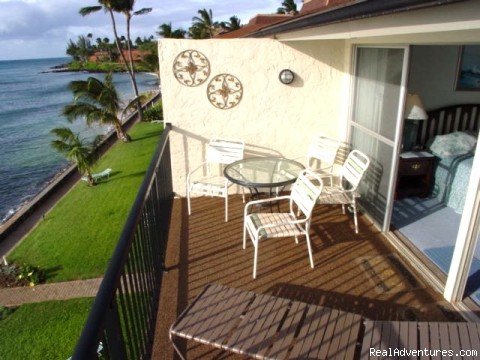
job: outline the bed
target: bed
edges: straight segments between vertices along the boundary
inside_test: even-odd
[[[417,144],[422,148],[438,150],[440,148],[435,146],[441,139],[458,134],[464,135],[466,133],[476,140],[480,124],[480,104],[474,104],[462,105],[464,104],[445,107],[428,112],[429,119],[422,122],[418,133]],[[469,152],[459,154],[437,151],[432,151],[437,157],[437,162],[434,175],[434,183],[432,196],[436,197],[447,206],[451,208],[457,213],[461,214],[463,210],[468,183],[473,162],[474,152],[475,147],[474,143]],[[465,138],[459,137],[459,143],[463,143]]]

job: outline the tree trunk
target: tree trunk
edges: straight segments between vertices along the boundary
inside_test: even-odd
[[[93,186],[96,185],[94,180],[93,178],[90,170],[88,170],[86,171],[87,175],[88,183],[89,186]]]
[[[138,90],[135,78],[135,74],[128,64],[127,60],[124,55],[121,48],[116,26],[115,18],[114,17],[113,10],[109,9],[109,13],[111,18],[112,24],[115,40],[119,54],[124,63],[131,80],[133,89],[136,97],[138,96]],[[139,113],[139,117],[141,121],[143,118],[143,114],[141,111],[141,105],[138,105]],[[127,22],[127,37],[129,37],[129,22]],[[128,48],[130,48],[130,40],[127,38]],[[129,51],[130,57],[132,52]]]
[[[118,121],[114,124],[117,136],[117,138],[124,142],[130,142],[131,140],[130,136],[124,131],[120,122],[120,121],[116,120]]]
[[[135,72],[132,54],[131,49],[131,42],[130,27],[131,15],[128,13],[126,13],[127,23],[127,48],[129,56],[129,63],[131,76],[131,80],[135,95],[135,97],[139,97],[138,89],[135,76]],[[141,121],[143,121],[143,113],[141,105],[141,101],[137,100],[137,108],[140,122]]]

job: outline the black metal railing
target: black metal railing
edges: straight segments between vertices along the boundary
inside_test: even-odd
[[[80,338],[75,348],[72,360],[101,358],[110,359],[141,359],[148,358],[151,352],[157,310],[164,266],[164,258],[173,198],[169,137],[170,125],[166,125],[159,142],[157,150],[153,158],[129,215],[96,297]]]

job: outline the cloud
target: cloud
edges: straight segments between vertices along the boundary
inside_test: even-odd
[[[0,0],[0,44],[3,50],[9,49],[0,53],[0,59],[7,59],[64,56],[67,41],[83,34],[92,33],[94,37],[106,37],[113,38],[109,18],[102,11],[85,17],[80,16],[78,12],[82,6],[97,5],[97,0]],[[136,17],[132,21],[132,38],[154,35],[160,24],[171,22],[173,27],[182,27],[186,29],[190,26],[192,17],[197,15],[198,9],[203,8],[212,9],[215,21],[225,21],[234,15],[238,16],[244,24],[257,13],[274,13],[281,2],[281,0],[254,0],[234,2],[219,0],[143,0],[137,1],[136,8],[151,7],[152,13]],[[124,20],[121,15],[117,17],[120,34],[124,33]],[[29,49],[32,56],[26,55]]]

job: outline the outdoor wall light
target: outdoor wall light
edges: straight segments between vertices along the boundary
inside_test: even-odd
[[[292,83],[294,79],[294,74],[291,70],[287,69],[283,69],[279,74],[279,79],[282,83],[287,85]]]

